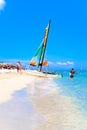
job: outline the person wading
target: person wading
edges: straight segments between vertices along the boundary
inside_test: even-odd
[[[70,78],[73,78],[75,73],[74,69],[72,68],[70,71]]]

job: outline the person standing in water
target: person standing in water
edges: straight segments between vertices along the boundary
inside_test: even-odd
[[[70,78],[73,78],[75,73],[74,69],[72,68],[70,71]]]

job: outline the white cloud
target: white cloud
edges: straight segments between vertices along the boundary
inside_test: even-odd
[[[64,62],[57,62],[58,65],[66,65],[64,66],[69,65],[74,65],[74,62],[68,61]]]
[[[67,65],[67,63],[65,62],[57,62],[58,65]]]
[[[6,1],[4,0],[0,0],[0,10],[3,10],[6,4]]]
[[[56,66],[56,63],[54,62],[48,61],[48,64],[54,66]]]
[[[74,62],[68,61],[67,60],[67,64],[74,65]]]

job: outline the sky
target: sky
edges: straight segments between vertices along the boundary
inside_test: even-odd
[[[66,67],[71,66],[69,67],[75,66],[83,68],[87,68],[87,53],[86,55],[87,47],[87,1],[85,0],[50,0],[43,0],[45,1],[37,0],[7,0],[0,0],[0,58],[1,60],[8,59],[15,59],[28,60],[30,61],[36,52],[38,48],[41,43],[44,36],[46,26],[47,26],[50,19],[51,19],[51,23],[47,42],[46,55],[46,59],[49,60],[49,63],[56,64],[60,66]]]

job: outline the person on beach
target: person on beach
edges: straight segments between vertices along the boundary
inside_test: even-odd
[[[18,61],[17,64],[17,72],[21,72],[22,70],[22,66],[20,61]]]
[[[73,78],[75,73],[74,69],[72,68],[70,71],[70,78]]]

